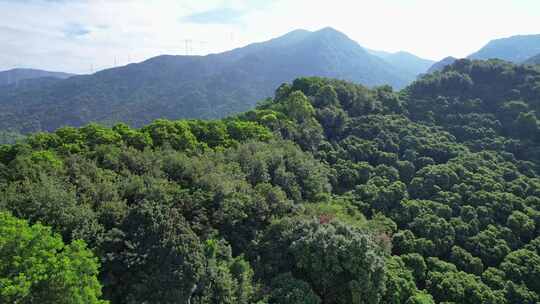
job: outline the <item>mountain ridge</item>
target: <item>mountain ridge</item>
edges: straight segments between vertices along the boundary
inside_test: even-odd
[[[76,76],[40,88],[0,91],[0,102],[6,111],[0,114],[0,129],[12,129],[17,126],[22,133],[43,130],[53,130],[64,125],[79,126],[93,121],[111,124],[122,121],[134,126],[139,126],[158,118],[178,119],[183,118],[218,118],[250,109],[257,101],[273,95],[273,89],[281,84],[303,76],[319,76],[336,78],[355,82],[370,86],[389,84],[399,88],[403,87],[414,78],[401,75],[401,71],[383,60],[368,53],[364,48],[344,34],[332,28],[324,28],[318,31],[297,30],[273,39],[222,53],[203,56],[185,56],[163,55],[151,58],[139,63],[100,71],[91,75]]]
[[[408,52],[404,51],[400,51],[392,53],[382,51],[378,51],[368,50],[371,52],[380,57],[387,62],[404,72],[410,75],[415,77],[425,72],[436,62],[429,59],[425,59]]]
[[[448,56],[439,61],[434,63],[427,71],[427,73],[432,73],[434,72],[443,70],[445,66],[452,64],[457,60],[459,60],[457,58],[450,56]]]
[[[540,53],[540,34],[533,35],[516,35],[504,38],[494,39],[488,42],[484,47],[468,56],[469,59],[480,59],[485,60],[495,58],[517,63],[521,63],[533,56]]]
[[[516,35],[508,37],[491,40],[479,50],[467,56],[466,58],[476,60],[480,60],[499,59],[511,62],[516,64],[527,63],[529,59],[536,55],[540,55],[540,34],[536,34],[534,35]],[[446,66],[455,62],[457,58],[449,56],[433,64],[426,72],[429,73],[442,70]]]
[[[14,84],[17,84],[22,81],[27,80],[39,78],[47,78],[66,79],[76,75],[73,74],[62,72],[49,71],[37,69],[25,68],[15,68],[7,70],[3,71],[0,71],[0,86],[6,86]]]

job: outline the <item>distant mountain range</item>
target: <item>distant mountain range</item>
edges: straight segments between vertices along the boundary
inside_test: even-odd
[[[92,122],[113,124],[121,121],[137,127],[158,118],[178,119],[183,118],[210,119],[222,117],[252,108],[257,101],[273,95],[273,90],[281,84],[303,76],[316,76],[343,79],[370,86],[389,84],[399,89],[404,87],[416,79],[419,74],[436,71],[457,60],[450,56],[436,63],[405,52],[391,53],[366,49],[342,33],[331,28],[325,28],[318,31],[297,30],[271,40],[253,44],[226,52],[204,56],[158,56],[139,63],[106,70],[90,75],[74,76],[70,74],[32,70],[13,70],[0,73],[0,129],[26,133],[41,130],[53,130],[64,125],[79,126]],[[529,35],[493,40],[480,50],[468,57],[472,59],[498,58],[514,62],[538,62],[538,57],[530,58],[540,53],[540,35]]]
[[[9,70],[0,72],[0,86],[17,85],[21,82],[31,79],[43,78],[65,79],[75,75],[61,72],[55,72],[33,69],[13,69]]]
[[[520,35],[507,38],[498,39],[490,41],[489,43],[478,51],[468,56],[469,59],[476,59],[485,60],[495,58],[504,60],[515,63],[522,63],[528,59],[540,53],[540,35]]]
[[[368,86],[388,84],[400,89],[416,78],[416,73],[425,71],[431,62],[406,53],[387,54],[382,58],[369,52],[342,33],[330,28],[317,31],[296,30],[278,38],[222,53],[205,56],[159,56],[140,63],[106,70],[90,75],[72,77],[59,81],[54,80],[33,82],[21,87],[0,90],[0,128],[28,132],[40,130],[52,130],[65,125],[79,126],[93,121],[108,124],[123,122],[138,127],[157,118],[217,118],[252,108],[257,101],[272,95],[275,87],[301,76],[317,76],[337,78],[357,82]]]
[[[531,63],[535,59],[531,58],[536,55],[540,55],[540,34],[536,35],[517,35],[506,38],[496,39],[489,42],[478,51],[466,57],[469,59],[485,60],[494,58],[503,60],[518,64],[525,63]],[[429,72],[440,70],[446,66],[453,63],[457,58],[452,57],[448,57],[434,64],[428,71]]]
[[[414,78],[420,74],[425,73],[436,61],[421,58],[413,54],[406,52],[402,51],[393,53],[383,51],[371,50],[366,50],[370,53],[382,59],[396,68],[405,75],[409,78]]]

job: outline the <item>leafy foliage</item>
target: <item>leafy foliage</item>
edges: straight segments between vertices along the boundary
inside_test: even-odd
[[[67,127],[51,133],[37,133],[18,143],[0,147],[0,208],[33,223],[40,221],[58,232],[67,244],[84,240],[101,260],[100,280],[104,288],[104,298],[114,303],[182,302],[187,303],[533,303],[539,302],[540,226],[539,130],[536,114],[539,109],[540,70],[531,66],[517,66],[497,60],[479,61],[460,60],[439,72],[425,76],[400,93],[386,86],[370,89],[343,81],[320,78],[301,78],[279,87],[274,98],[263,101],[255,110],[217,121],[186,120],[180,121],[158,120],[137,130],[122,123],[111,128],[93,124],[78,129]]]
[[[37,224],[30,226],[26,221],[18,219],[7,213],[0,211],[0,302],[5,303],[104,303],[101,299],[101,286],[97,279],[98,269],[98,264],[96,259],[83,241],[77,240],[66,246],[58,235],[52,233],[50,228]]]

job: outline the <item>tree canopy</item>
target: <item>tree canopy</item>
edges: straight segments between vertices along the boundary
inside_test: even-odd
[[[104,299],[114,303],[403,303],[535,303],[540,301],[540,181],[539,170],[540,137],[537,114],[540,108],[540,71],[537,67],[515,65],[497,60],[483,61],[459,60],[441,71],[426,75],[399,93],[386,86],[370,88],[343,81],[323,78],[300,78],[278,88],[273,99],[264,100],[253,110],[219,120],[159,120],[137,129],[122,123],[109,128],[95,123],[80,128],[64,127],[50,133],[36,133],[17,143],[0,146],[0,210],[27,221],[33,227],[49,226],[46,235],[54,235],[56,255],[65,254],[71,246],[84,253],[91,271],[80,275],[82,282],[98,275],[92,290],[97,302],[101,283]],[[12,263],[8,255],[1,255],[1,265]],[[15,268],[8,275],[27,273]],[[99,258],[100,269],[90,253]]]

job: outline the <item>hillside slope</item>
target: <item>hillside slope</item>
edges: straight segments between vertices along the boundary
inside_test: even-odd
[[[450,56],[449,56],[433,64],[427,71],[427,73],[432,73],[436,71],[440,71],[442,70],[447,66],[454,63],[457,59],[457,58]]]
[[[539,54],[528,59],[523,63],[527,64],[540,64],[540,52]]]
[[[410,53],[403,51],[392,53],[381,51],[371,50],[367,50],[371,53],[381,58],[393,66],[401,71],[409,77],[415,77],[421,74],[426,72],[436,61],[422,58]]]
[[[0,90],[0,104],[5,110],[0,115],[0,129],[18,129],[23,132],[42,130],[52,130],[65,125],[78,126],[93,121],[109,124],[121,121],[137,127],[158,118],[218,118],[252,108],[257,100],[271,96],[273,89],[282,83],[303,76],[319,76],[343,79],[371,86],[389,84],[399,88],[413,80],[385,61],[368,53],[359,45],[340,32],[329,27],[315,32],[299,30],[269,41],[254,44],[227,52],[205,56],[159,56],[140,63],[98,72],[92,75],[78,76],[43,87],[4,91]]]
[[[520,63],[535,55],[540,53],[540,34],[536,35],[519,35],[490,41],[489,43],[478,51],[467,57],[470,59],[477,59],[484,60],[497,58],[515,63]]]
[[[75,75],[67,73],[59,72],[55,72],[33,69],[10,69],[12,70],[0,71],[0,86],[4,86],[8,85],[17,84],[22,81],[31,79],[42,78],[46,78],[65,79]]]

